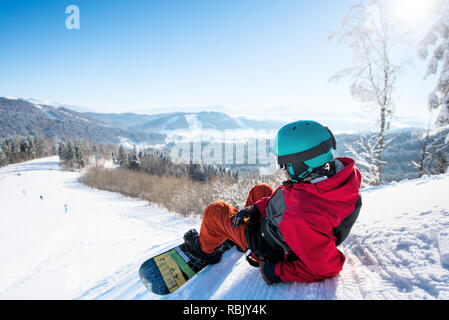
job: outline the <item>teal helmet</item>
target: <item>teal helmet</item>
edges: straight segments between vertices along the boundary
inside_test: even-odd
[[[275,138],[272,148],[272,152],[277,156],[278,164],[287,171],[293,180],[299,180],[305,178],[315,169],[324,165],[333,159],[336,148],[336,141],[334,136],[328,128],[315,121],[307,121],[303,120],[294,122],[286,125],[279,130]]]

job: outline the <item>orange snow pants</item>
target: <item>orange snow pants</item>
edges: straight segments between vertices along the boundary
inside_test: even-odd
[[[207,206],[204,212],[199,236],[199,240],[201,248],[205,253],[210,254],[227,239],[231,240],[245,251],[249,248],[248,247],[245,235],[245,228],[244,224],[234,229],[231,224],[231,217],[237,213],[238,209],[222,201],[216,201]],[[271,186],[264,184],[260,184],[255,186],[250,190],[245,207],[251,206],[252,205],[264,197],[268,197],[272,195],[274,190]]]

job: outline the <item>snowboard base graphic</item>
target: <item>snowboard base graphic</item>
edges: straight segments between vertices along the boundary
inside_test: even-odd
[[[159,295],[165,295],[174,292],[188,281],[199,272],[207,266],[206,262],[195,257],[187,250],[185,242],[163,253],[149,259],[142,264],[139,270],[139,275],[142,282],[147,289],[152,292]]]

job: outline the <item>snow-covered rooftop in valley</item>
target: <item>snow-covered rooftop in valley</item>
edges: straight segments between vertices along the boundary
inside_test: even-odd
[[[77,182],[80,173],[60,171],[57,156],[8,166],[0,169],[0,248],[2,255],[0,262],[0,299],[211,299],[429,299],[449,299],[449,196],[449,175],[434,176],[367,189],[362,191],[363,207],[350,235],[339,248],[348,257],[341,273],[333,278],[312,284],[288,283],[267,286],[256,269],[248,264],[242,254],[234,248],[225,253],[221,262],[204,270],[174,293],[163,297],[148,292],[139,280],[138,269],[146,259],[181,242],[183,234],[191,228],[199,228],[201,220],[183,217],[142,201],[127,198],[118,194],[91,189]]]

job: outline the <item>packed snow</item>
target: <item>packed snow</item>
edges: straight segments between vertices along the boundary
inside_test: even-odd
[[[340,247],[348,259],[341,273],[333,278],[312,284],[285,283],[267,287],[257,269],[250,266],[241,253],[234,248],[227,252],[219,264],[208,267],[174,293],[163,297],[148,292],[139,280],[138,269],[146,259],[181,242],[183,234],[191,228],[200,228],[200,219],[183,217],[143,201],[127,198],[119,194],[90,189],[77,181],[81,173],[60,171],[57,156],[8,166],[0,169],[0,249],[2,253],[0,261],[0,299],[251,299],[449,299],[449,196],[449,174],[401,182],[363,190],[363,207],[359,218],[350,235]]]

